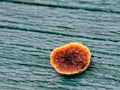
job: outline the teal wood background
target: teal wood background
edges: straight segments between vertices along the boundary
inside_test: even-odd
[[[120,90],[120,0],[0,0],[0,90]],[[72,76],[66,76],[58,74],[53,68],[50,64],[50,60],[49,56],[52,50],[57,47],[68,43],[73,41],[81,43],[85,45],[90,48],[92,54],[91,63],[88,69],[84,72],[80,74]]]

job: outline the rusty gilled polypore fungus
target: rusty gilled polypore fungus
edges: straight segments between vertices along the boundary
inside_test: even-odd
[[[50,62],[51,64],[55,69],[58,73],[69,75],[80,73],[87,69],[88,65],[89,67],[90,62],[91,54],[89,49],[85,46],[79,43],[73,42],[74,43],[70,43],[66,45],[59,47],[53,50],[50,56],[50,60],[51,58]]]

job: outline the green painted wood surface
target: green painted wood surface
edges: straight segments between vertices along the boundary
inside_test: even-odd
[[[120,90],[120,0],[0,0],[0,90],[90,90]],[[57,47],[68,43],[73,41],[78,42],[83,44],[89,47],[92,54],[91,63],[88,69],[84,72],[80,74],[73,76],[66,76],[58,74],[52,67],[50,64],[50,60],[49,56],[52,50]]]

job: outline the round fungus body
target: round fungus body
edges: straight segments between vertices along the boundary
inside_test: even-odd
[[[50,56],[50,60],[51,58],[50,62],[53,67],[54,67],[57,72],[62,74],[71,75],[83,72],[85,70],[86,70],[90,63],[91,54],[89,49],[85,46],[79,43],[73,42],[74,43],[70,43],[66,45],[59,47],[53,50]]]

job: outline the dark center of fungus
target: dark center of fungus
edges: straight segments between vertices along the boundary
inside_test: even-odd
[[[76,57],[74,54],[68,54],[70,55],[66,55],[64,58],[64,62],[67,64],[74,64],[76,60],[75,61]]]
[[[64,58],[65,62],[69,62],[69,64],[72,60],[72,57],[70,56],[65,56]]]

